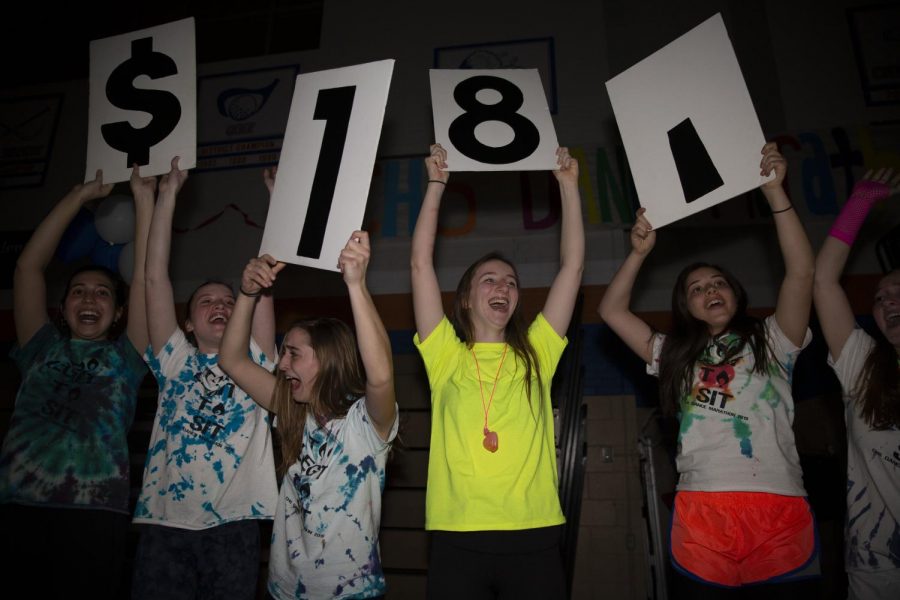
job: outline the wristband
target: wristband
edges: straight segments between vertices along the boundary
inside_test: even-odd
[[[874,204],[890,195],[890,187],[883,183],[867,180],[863,180],[856,183],[850,196],[829,231],[829,235],[847,244],[852,246],[869,212]]]

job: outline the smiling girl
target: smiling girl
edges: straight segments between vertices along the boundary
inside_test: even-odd
[[[219,368],[217,351],[236,301],[229,285],[215,281],[202,284],[188,301],[188,317],[182,330],[177,321],[172,286],[168,273],[173,217],[177,195],[188,175],[178,168],[177,156],[169,173],[162,177],[149,236],[146,270],[147,319],[151,346],[146,357],[159,386],[159,405],[155,417],[134,522],[141,525],[132,588],[132,598],[254,598],[257,584],[260,546],[258,520],[273,518],[277,495],[268,416]],[[260,299],[254,315],[254,340],[249,349],[255,363],[272,368],[275,354],[273,303],[269,297]]]
[[[357,599],[378,597],[386,593],[378,540],[387,454],[398,427],[390,341],[366,286],[365,277],[370,255],[368,233],[356,230],[339,256],[339,266],[347,286],[356,332],[356,340],[348,326],[335,318],[313,318],[295,322],[286,334],[275,374],[252,362],[247,355],[252,308],[263,290],[270,288],[283,265],[267,255],[249,262],[244,272],[240,294],[221,346],[222,368],[264,408],[277,414],[277,426],[282,442],[282,486],[274,524],[270,555],[268,589],[275,599]]]
[[[553,172],[559,184],[562,209],[560,264],[541,313],[529,325],[522,316],[519,277],[512,262],[493,252],[473,263],[462,276],[456,291],[452,321],[445,315],[433,257],[441,199],[448,180],[446,150],[435,144],[426,162],[429,180],[412,241],[412,287],[416,327],[415,343],[423,358],[431,390],[432,428],[426,499],[426,528],[432,532],[427,591],[429,598],[563,598],[566,590],[558,544],[564,518],[559,503],[550,385],[566,342],[565,335],[571,319],[583,272],[584,238],[578,182],[578,164],[563,147],[557,151],[559,169]]]
[[[900,271],[894,270],[879,281],[872,310],[878,332],[872,336],[857,326],[853,310],[839,281],[852,246],[869,210],[878,202],[900,191],[900,177],[889,169],[867,174],[854,188],[817,255],[814,300],[829,353],[829,361],[842,385],[848,441],[845,560],[849,583],[849,599],[876,600],[894,598],[900,588],[900,375]]]
[[[662,408],[669,413],[679,413],[680,429],[676,464],[680,475],[671,532],[671,559],[677,571],[685,576],[683,597],[717,597],[718,589],[770,583],[754,592],[768,598],[795,592],[786,582],[808,577],[816,567],[817,548],[813,519],[806,497],[792,428],[791,375],[796,358],[811,339],[808,327],[813,277],[813,254],[801,223],[782,187],[787,164],[773,143],[763,147],[760,174],[776,176],[761,187],[771,209],[786,268],[774,314],[762,321],[747,314],[748,297],[739,282],[721,267],[707,264],[688,265],[678,276],[672,294],[672,331],[667,335],[657,334],[628,308],[636,275],[655,243],[656,234],[640,208],[631,235],[632,250],[610,284],[598,309],[603,319],[648,366],[648,372],[659,377]]]
[[[80,268],[67,283],[60,308],[59,328],[47,318],[45,270],[67,226],[86,202],[109,195],[113,185],[103,184],[100,170],[94,180],[74,187],[39,225],[17,260],[14,278],[14,318],[18,345],[12,354],[23,376],[13,415],[0,455],[0,507],[4,568],[27,581],[33,595],[51,597],[81,596],[99,598],[115,598],[123,564],[129,512],[129,456],[126,436],[134,416],[137,390],[147,371],[139,357],[148,337],[144,315],[143,265],[156,178],[141,179],[135,167],[131,180],[136,219],[134,281],[129,299],[130,315],[125,335],[111,340],[111,332],[123,314],[126,287],[118,275],[98,265]],[[56,577],[46,578],[46,565],[55,564]]]

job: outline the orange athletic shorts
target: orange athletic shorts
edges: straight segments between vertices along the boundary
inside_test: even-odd
[[[806,498],[754,492],[698,492],[677,492],[671,530],[671,555],[674,568],[687,576],[714,585],[733,587],[752,584],[784,582],[819,575],[818,544],[812,512]]]

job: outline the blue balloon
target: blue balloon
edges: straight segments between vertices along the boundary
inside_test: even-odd
[[[91,262],[96,265],[104,267],[114,272],[118,272],[119,257],[125,245],[126,244],[110,244],[98,237],[98,241],[94,246],[90,254]]]
[[[56,256],[65,263],[71,262],[87,256],[92,252],[98,241],[102,241],[96,230],[93,214],[82,207],[76,215],[64,233],[56,250]]]

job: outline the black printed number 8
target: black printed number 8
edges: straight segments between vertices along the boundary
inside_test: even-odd
[[[454,99],[466,112],[455,119],[450,125],[448,133],[450,140],[457,150],[469,158],[483,163],[496,164],[509,164],[527,158],[539,147],[540,135],[535,125],[525,117],[516,112],[522,106],[524,98],[521,90],[510,81],[498,77],[481,75],[472,77],[461,82],[454,88]],[[499,147],[486,146],[475,137],[475,130],[478,125],[489,121],[503,122],[513,130],[513,138],[510,143]],[[488,89],[493,90],[502,95],[499,103],[487,105],[479,102],[476,96],[478,92]]]

